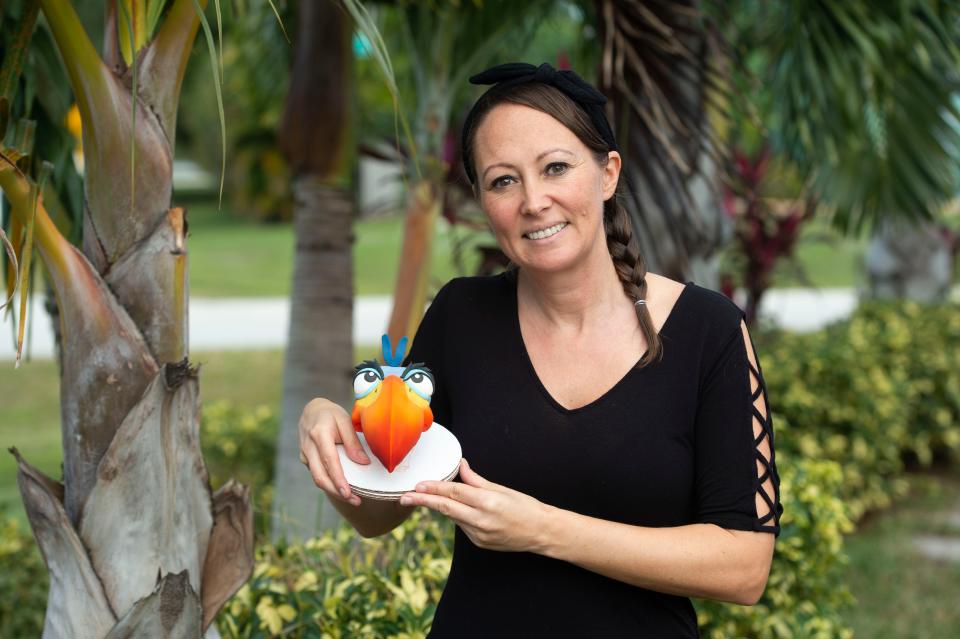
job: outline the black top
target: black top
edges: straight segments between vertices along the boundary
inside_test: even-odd
[[[761,384],[751,397],[750,366],[740,326],[742,311],[724,295],[688,282],[661,330],[663,359],[642,369],[632,369],[604,395],[587,405],[570,411],[556,402],[539,381],[525,348],[519,327],[515,273],[490,277],[454,279],[440,290],[420,325],[407,361],[423,362],[435,372],[436,386],[431,405],[436,421],[455,433],[472,468],[487,479],[527,494],[547,504],[597,518],[647,527],[669,527],[701,522],[736,530],[779,532],[779,482],[773,457],[768,462],[757,448],[765,435],[773,442],[771,421],[753,409],[753,401],[764,389],[760,371],[752,371]],[[504,552],[479,549],[457,526],[451,572],[434,618],[430,638],[509,637],[698,637],[697,619],[690,599],[632,586],[566,562],[527,552]],[[774,479],[774,496],[764,493],[757,460]],[[771,508],[759,519],[754,498],[759,490]],[[756,413],[764,430],[755,440],[752,419]]]

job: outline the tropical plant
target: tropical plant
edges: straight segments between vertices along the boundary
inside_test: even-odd
[[[946,295],[952,276],[948,245],[934,223],[942,206],[960,191],[960,125],[960,109],[954,98],[960,86],[957,70],[960,59],[960,5],[932,0],[902,0],[894,3],[793,1],[772,3],[741,3],[731,12],[739,17],[741,27],[735,41],[739,50],[751,51],[757,80],[748,87],[767,127],[773,151],[792,162],[823,212],[839,230],[849,233],[873,232],[878,239],[867,269],[874,277],[874,289],[886,288],[875,280],[909,280],[915,285],[888,288],[899,295],[922,292],[927,301]],[[879,252],[907,259],[883,260]]]
[[[725,115],[735,98],[728,92],[726,79],[732,56],[711,15],[702,10],[700,0],[687,0],[665,3],[647,3],[634,0],[595,0],[595,13],[602,45],[599,86],[611,101],[611,122],[620,147],[627,159],[622,177],[626,184],[624,205],[631,218],[635,238],[648,269],[681,281],[693,279],[706,286],[716,287],[716,251],[730,238],[730,226],[721,209],[720,174],[725,167],[724,148],[708,115]]]
[[[292,221],[293,206],[291,173],[277,144],[277,133],[289,85],[292,47],[289,39],[296,27],[296,3],[285,0],[274,0],[270,3],[262,1],[255,2],[243,1],[234,3],[234,10],[223,12],[223,31],[230,35],[220,42],[224,64],[230,71],[223,76],[224,116],[229,125],[225,133],[228,161],[224,178],[224,206],[229,213],[271,223]],[[221,166],[221,129],[215,125],[219,116],[216,99],[216,86],[210,82],[209,62],[202,56],[193,56],[186,71],[181,102],[190,104],[190,109],[182,109],[178,119],[178,145],[186,156],[213,173]],[[283,28],[277,26],[279,15]]]
[[[198,440],[199,418],[198,371],[188,364],[186,215],[182,208],[171,208],[173,151],[179,93],[186,62],[201,22],[210,43],[212,36],[198,0],[123,0],[107,2],[103,58],[98,54],[70,3],[43,0],[27,3],[41,9],[63,61],[83,123],[84,199],[81,252],[57,229],[48,209],[44,183],[49,171],[25,172],[27,145],[2,147],[0,186],[21,229],[13,237],[22,247],[22,268],[27,268],[34,243],[54,289],[59,312],[63,459],[63,482],[55,481],[28,464],[18,453],[18,480],[27,515],[51,576],[43,635],[89,637],[167,634],[199,636],[225,601],[244,583],[252,570],[252,516],[248,489],[230,480],[212,495]],[[214,75],[220,74],[211,50]]]
[[[739,278],[747,294],[744,310],[747,322],[752,325],[756,319],[763,295],[770,286],[774,269],[778,262],[791,257],[803,224],[812,217],[815,206],[813,200],[775,201],[765,193],[765,181],[770,170],[771,156],[768,147],[763,146],[755,157],[737,149],[733,153],[733,167],[727,170],[729,181],[724,190],[724,210],[733,222],[735,242],[735,257]]]

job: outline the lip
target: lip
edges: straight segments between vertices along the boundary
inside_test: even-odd
[[[536,228],[522,233],[523,239],[534,241],[541,241],[550,239],[563,231],[570,223],[564,220],[563,220]],[[529,236],[530,234],[540,232],[561,224],[565,226],[549,237],[535,240]]]

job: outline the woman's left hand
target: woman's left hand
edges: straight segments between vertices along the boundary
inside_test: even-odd
[[[501,551],[522,551],[541,552],[546,540],[544,538],[550,507],[536,499],[525,494],[486,480],[471,469],[465,459],[461,459],[460,474],[463,483],[448,481],[427,481],[417,484],[417,492],[407,493],[401,497],[401,505],[425,506],[449,517],[459,526],[475,545],[482,548]]]

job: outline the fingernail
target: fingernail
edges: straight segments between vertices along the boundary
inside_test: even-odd
[[[426,490],[426,486],[423,484],[418,484],[415,489],[418,492],[422,492]]]
[[[349,490],[345,487],[341,487],[340,490],[341,495],[346,499],[350,497]]]
[[[400,497],[400,504],[406,506],[406,505],[410,505],[411,501],[411,498],[405,495]]]

